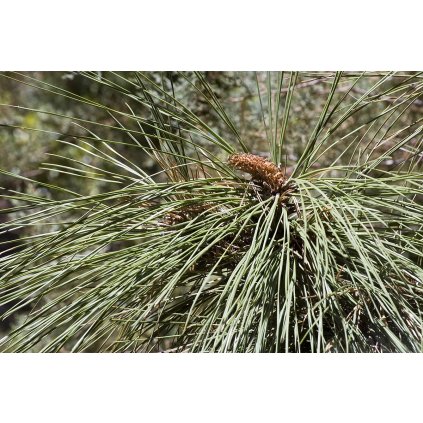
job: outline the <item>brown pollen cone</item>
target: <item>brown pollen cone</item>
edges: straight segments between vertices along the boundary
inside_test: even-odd
[[[233,154],[228,158],[228,163],[238,170],[248,173],[252,176],[253,179],[265,182],[268,184],[273,192],[281,192],[286,182],[285,174],[273,163],[267,159],[249,153]]]

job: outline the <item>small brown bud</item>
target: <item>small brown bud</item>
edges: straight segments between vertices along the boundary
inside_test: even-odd
[[[237,169],[250,174],[253,179],[264,182],[270,187],[272,193],[278,193],[282,191],[286,181],[285,174],[273,163],[267,159],[252,154],[244,153],[239,154],[235,154],[229,157],[228,163]]]

